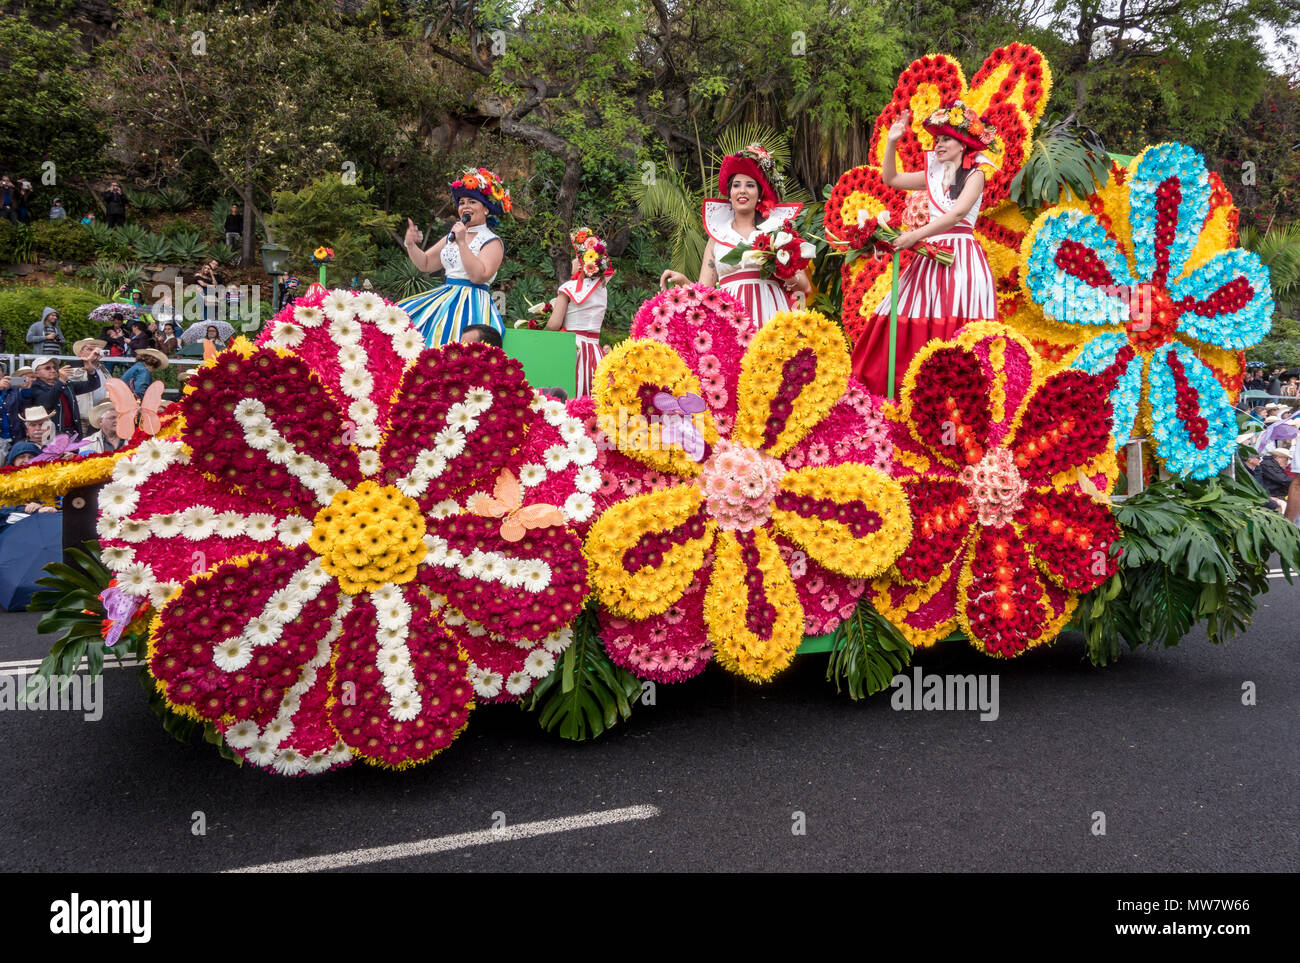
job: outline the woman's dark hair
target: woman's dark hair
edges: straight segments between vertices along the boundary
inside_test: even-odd
[[[954,201],[959,197],[968,177],[973,169],[962,166],[962,162],[965,158],[966,153],[972,149],[967,145],[959,141],[963,149],[962,155],[958,163],[958,170],[953,182],[949,189],[949,198]]]
[[[132,330],[138,329],[140,333],[148,333],[148,327],[145,322],[138,319],[130,323]]]
[[[501,334],[489,325],[479,324],[466,326],[461,333],[462,337],[469,332],[477,332],[481,342],[497,348],[502,348],[502,339]]]

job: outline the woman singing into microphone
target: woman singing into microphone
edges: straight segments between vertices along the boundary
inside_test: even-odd
[[[404,245],[412,262],[424,272],[446,271],[446,281],[442,286],[399,302],[423,335],[428,346],[437,346],[459,340],[463,330],[471,325],[485,324],[500,332],[504,332],[504,323],[492,300],[489,286],[496,276],[504,256],[503,242],[489,227],[512,208],[510,195],[496,174],[484,168],[466,170],[450,187],[461,218],[452,224],[449,234],[426,250],[420,249],[421,233],[409,218]]]

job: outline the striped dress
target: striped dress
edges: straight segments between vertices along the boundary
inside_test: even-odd
[[[399,302],[399,306],[408,313],[416,327],[423,335],[428,346],[441,346],[459,340],[465,328],[475,324],[488,324],[500,333],[504,333],[504,322],[491,297],[490,285],[496,274],[485,285],[471,282],[461,260],[458,246],[448,242],[443,247],[440,257],[446,276],[446,283],[439,287]],[[484,225],[470,231],[469,249],[477,255],[487,243],[499,237],[488,227]]]
[[[954,263],[948,268],[931,258],[915,255],[900,276],[899,287],[895,387],[895,397],[911,360],[930,339],[949,340],[962,325],[975,320],[995,320],[996,309],[994,281],[983,249],[972,233],[983,195],[951,230],[928,237],[925,241],[954,252]],[[853,349],[853,373],[874,395],[887,395],[888,377],[890,298],[887,294],[872,316]],[[933,152],[927,152],[927,187],[930,218],[937,218],[951,209],[953,203],[942,186],[944,167],[935,160]]]
[[[721,258],[742,242],[749,243],[756,232],[773,233],[779,230],[786,219],[796,217],[801,208],[799,204],[780,205],[747,237],[742,237],[733,226],[734,214],[729,202],[709,199],[704,206],[704,227],[714,243],[714,255],[719,287],[742,303],[750,315],[762,326],[779,312],[792,309],[797,302],[781,283],[770,278],[764,279],[758,270],[722,263]]]
[[[596,366],[609,349],[600,345],[600,332],[608,302],[608,289],[602,280],[572,279],[563,284],[558,290],[571,301],[565,313],[564,330],[575,334],[577,352],[575,381],[576,397],[590,396]]]

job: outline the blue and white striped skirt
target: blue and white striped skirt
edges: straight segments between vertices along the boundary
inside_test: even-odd
[[[450,279],[440,287],[398,302],[399,307],[406,311],[429,346],[440,346],[459,340],[466,327],[477,324],[489,325],[500,333],[504,333],[504,323],[492,300],[489,286],[460,279]]]

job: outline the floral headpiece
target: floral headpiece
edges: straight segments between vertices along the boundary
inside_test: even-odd
[[[599,275],[607,279],[614,273],[612,258],[607,254],[605,242],[586,227],[582,227],[570,233],[570,241],[573,247],[575,256],[579,262],[579,267],[571,279],[594,278]]]
[[[999,152],[998,129],[979,116],[975,111],[958,99],[950,104],[934,111],[923,124],[935,137],[945,135],[955,138],[971,149],[963,158],[963,167],[970,168],[976,165],[979,154]],[[986,155],[985,162],[990,162]]]
[[[780,200],[785,184],[784,179],[771,155],[761,144],[753,143],[736,153],[725,157],[719,171],[718,190],[724,198],[728,195],[730,181],[735,174],[745,174],[757,180],[762,188],[764,196],[758,207],[759,214],[766,217]]]
[[[454,200],[458,200],[462,197],[468,197],[479,201],[485,205],[491,214],[499,217],[512,210],[512,202],[510,194],[499,177],[487,168],[467,168],[450,186]]]

